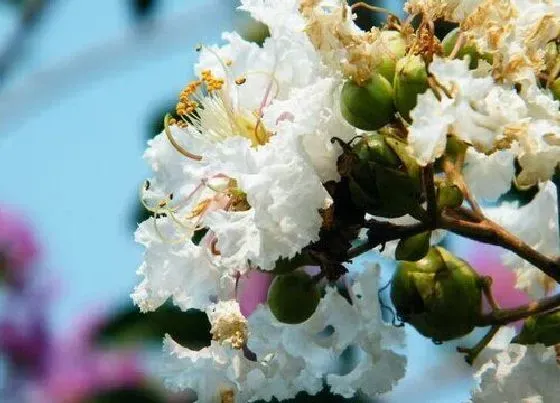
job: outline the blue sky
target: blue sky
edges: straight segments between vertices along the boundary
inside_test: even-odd
[[[54,327],[62,331],[72,324],[72,319],[84,311],[122,300],[127,297],[136,282],[135,269],[141,259],[141,250],[133,242],[130,221],[140,183],[149,174],[142,160],[146,127],[156,108],[171,99],[191,77],[196,42],[214,43],[219,40],[220,31],[232,26],[229,1],[214,0],[164,1],[161,16],[165,26],[148,38],[133,32],[125,1],[99,0],[94,2],[58,0],[48,15],[29,51],[29,55],[0,95],[0,200],[18,207],[34,223],[43,243],[46,254],[45,266],[56,274],[61,290],[54,305]],[[4,37],[14,23],[8,10],[0,8],[0,34]]]

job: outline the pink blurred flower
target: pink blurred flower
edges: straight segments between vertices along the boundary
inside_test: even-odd
[[[238,299],[241,312],[244,316],[248,316],[256,309],[258,305],[266,302],[269,287],[274,277],[270,274],[254,270],[250,272],[245,276],[241,277],[239,281]]]
[[[516,277],[514,273],[503,265],[500,257],[503,251],[500,247],[495,246],[461,238],[457,243],[458,247],[453,249],[461,257],[468,261],[475,270],[481,275],[489,276],[493,278],[492,291],[494,296],[499,305],[505,308],[509,308],[528,303],[530,300],[524,292],[515,287],[516,281]]]
[[[125,349],[113,350],[106,350],[98,348],[93,341],[93,334],[99,326],[100,318],[96,316],[93,320],[78,327],[77,331],[69,338],[61,340],[50,348],[47,359],[46,367],[42,377],[33,386],[30,401],[40,403],[77,403],[100,392],[114,389],[140,386],[144,384],[146,379],[138,354],[134,351]]]
[[[4,206],[0,206],[0,275],[8,285],[18,288],[22,288],[28,276],[28,272],[37,258],[39,253],[39,249],[35,238],[31,229],[22,217]]]

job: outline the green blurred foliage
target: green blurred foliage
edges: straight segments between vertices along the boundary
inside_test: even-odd
[[[108,317],[97,333],[94,341],[100,344],[124,344],[153,342],[160,344],[165,334],[169,334],[175,341],[192,350],[198,350],[210,344],[211,337],[210,332],[210,324],[206,314],[194,309],[182,311],[170,303],[166,303],[155,311],[148,313],[142,313],[132,304],[124,306]]]

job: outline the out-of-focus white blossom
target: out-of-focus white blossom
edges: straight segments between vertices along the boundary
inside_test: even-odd
[[[547,256],[560,256],[558,220],[558,205],[556,187],[551,181],[541,186],[533,201],[519,208],[516,203],[505,203],[499,207],[486,209],[488,216],[525,242],[531,247]],[[504,264],[515,272],[517,277],[516,287],[525,291],[534,298],[542,297],[551,290],[552,280],[540,270],[512,252],[505,251],[503,257]]]
[[[554,347],[546,347],[542,345],[528,345],[510,344],[504,351],[496,354],[494,358],[482,366],[476,376],[479,380],[479,385],[472,393],[472,403],[494,403],[513,402],[541,403],[557,401],[560,392],[560,384],[558,380],[560,376],[560,367],[557,361],[557,356]]]

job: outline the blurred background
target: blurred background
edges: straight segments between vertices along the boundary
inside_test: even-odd
[[[252,41],[262,41],[267,32],[236,11],[237,0],[0,0],[0,215],[0,348],[0,402],[78,403],[87,402],[189,402],[194,396],[164,393],[152,358],[159,353],[162,334],[171,333],[177,341],[197,349],[209,342],[208,319],[196,312],[179,312],[167,306],[150,315],[139,315],[128,296],[137,282],[135,271],[142,259],[142,249],[133,242],[136,224],[147,217],[139,204],[138,189],[150,174],[142,159],[147,140],[161,130],[162,115],[173,108],[177,93],[190,81],[198,43],[220,43],[220,32],[236,29]],[[407,329],[411,364],[407,378],[389,395],[378,401],[386,402],[413,401],[447,402],[464,400],[468,395],[471,373],[453,347],[439,348]],[[357,22],[367,29],[379,16],[363,10]],[[369,1],[400,13],[401,1]],[[312,399],[303,395],[298,401],[345,401],[324,394]],[[473,249],[461,244],[465,255]]]

